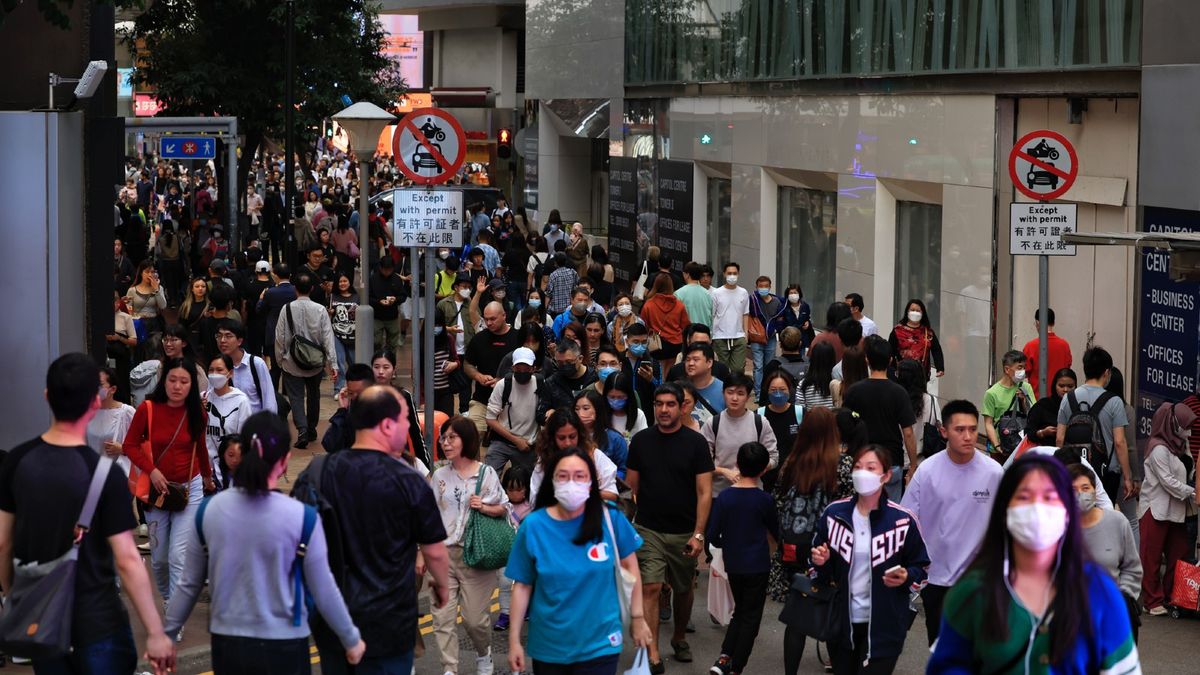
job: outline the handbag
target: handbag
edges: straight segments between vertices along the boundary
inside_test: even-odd
[[[647,648],[643,647],[638,649],[630,668],[624,671],[624,675],[650,675],[651,673]]]
[[[622,627],[624,631],[628,630],[632,619],[631,612],[632,595],[636,584],[636,577],[620,565],[620,554],[614,529],[607,505],[603,509],[605,522],[612,544],[612,551],[611,556],[614,562],[614,572],[618,594]]]
[[[647,280],[648,272],[648,262],[644,260],[639,276],[634,284],[632,295],[634,299],[640,301],[645,299],[646,287],[645,285]]]
[[[936,402],[931,395],[928,400],[933,416],[933,422],[925,421],[923,427],[921,456],[925,458],[930,457],[946,448],[946,440],[941,434],[941,423],[939,414],[937,411]]]
[[[39,659],[55,658],[66,654],[70,650],[77,567],[80,546],[89,529],[97,504],[113,463],[112,459],[102,454],[92,475],[87,494],[74,531],[74,540],[68,551],[56,559],[42,563],[25,563],[13,560],[13,581],[0,616],[0,650],[10,655]]]
[[[482,570],[495,570],[504,567],[507,563],[515,537],[515,530],[509,525],[507,517],[490,517],[479,511],[471,511],[463,536],[463,561],[469,567]],[[480,466],[474,494],[479,496],[486,466]]]
[[[323,346],[303,335],[297,333],[295,327],[290,303],[285,307],[287,316],[289,330],[292,334],[289,345],[289,353],[292,359],[298,367],[304,370],[316,370],[324,367],[328,356]]]
[[[750,316],[747,323],[747,339],[750,344],[766,345],[768,342],[765,326],[761,320],[754,316]]]
[[[149,505],[157,509],[174,512],[178,512],[184,510],[189,505],[190,483],[167,482],[167,490],[161,492],[151,483]],[[193,450],[188,472],[189,480],[195,464],[197,444],[193,443]]]
[[[848,620],[848,604],[837,585],[832,583],[819,583],[802,572],[794,575],[787,599],[779,617],[780,621],[819,641],[830,642],[836,641],[841,635]]]
[[[131,493],[141,501],[156,508],[169,511],[179,511],[187,507],[188,486],[178,483],[168,483],[168,491],[160,493],[150,480],[150,473],[141,471],[132,463],[128,482]],[[147,422],[146,440],[142,441],[141,450],[152,462],[155,467],[178,436],[186,419],[186,415],[182,418],[173,435],[157,458],[154,458],[152,444],[153,402],[146,402]],[[195,461],[196,449],[194,445],[189,472],[189,477]]]
[[[655,332],[649,335],[647,346],[647,352],[651,353],[662,351],[664,343],[659,333]]]
[[[732,618],[735,608],[735,603],[723,561],[723,551],[719,548],[709,546],[712,557],[707,595],[707,605],[711,616],[722,626],[728,626]]]

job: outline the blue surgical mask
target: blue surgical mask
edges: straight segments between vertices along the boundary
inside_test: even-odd
[[[625,409],[628,399],[626,398],[607,398],[610,409],[616,412],[622,411]]]
[[[541,306],[541,300],[535,298],[528,301],[528,306],[536,309]]]
[[[762,287],[756,289],[757,293],[760,297],[766,297],[770,292],[770,288],[760,288]]]
[[[787,391],[773,391],[769,393],[769,400],[772,405],[778,406],[782,406],[788,403],[790,397]]]
[[[647,351],[647,345],[643,344],[630,344],[628,348],[631,354],[635,356],[640,357],[645,355]]]
[[[597,373],[600,381],[603,382],[607,380],[608,376],[614,373],[618,372],[618,368],[610,366],[606,366],[598,369]]]

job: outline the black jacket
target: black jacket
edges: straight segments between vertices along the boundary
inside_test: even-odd
[[[594,369],[588,366],[582,377],[572,380],[568,380],[559,373],[555,373],[545,380],[544,390],[539,390],[538,397],[537,420],[543,420],[548,411],[561,408],[574,409],[575,396],[581,391],[594,384],[598,378]]]
[[[395,272],[385,277],[378,268],[368,278],[369,302],[374,310],[375,318],[387,321],[393,320],[399,317],[400,305],[408,296],[407,284]],[[389,296],[396,297],[396,302],[388,305],[382,304],[382,300]]]

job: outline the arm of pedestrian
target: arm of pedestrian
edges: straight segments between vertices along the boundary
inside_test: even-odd
[[[157,673],[162,674],[175,669],[175,642],[166,635],[156,607],[145,565],[133,539],[131,531],[125,531],[108,537],[108,542],[113,552],[115,565],[120,576],[124,590],[147,633],[146,656],[153,664]],[[180,597],[179,603],[184,603],[184,598]],[[177,588],[177,593],[181,593],[181,588]],[[188,608],[194,603],[194,597]],[[195,547],[199,549],[198,540]]]
[[[434,594],[433,605],[437,608],[444,607],[448,599],[449,577],[449,556],[447,548],[443,542],[428,544],[422,544],[421,549],[425,559],[427,570],[432,579],[431,590]]]
[[[13,558],[12,537],[14,526],[14,514],[4,511],[0,511],[0,588],[6,596],[11,588],[13,571]]]

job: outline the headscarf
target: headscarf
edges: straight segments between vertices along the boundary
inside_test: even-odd
[[[1159,445],[1165,446],[1173,454],[1182,455],[1188,452],[1188,439],[1179,433],[1181,429],[1189,429],[1192,425],[1196,418],[1196,413],[1183,403],[1177,403],[1163,402],[1156,411],[1152,419],[1151,433],[1147,446],[1151,451]]]

